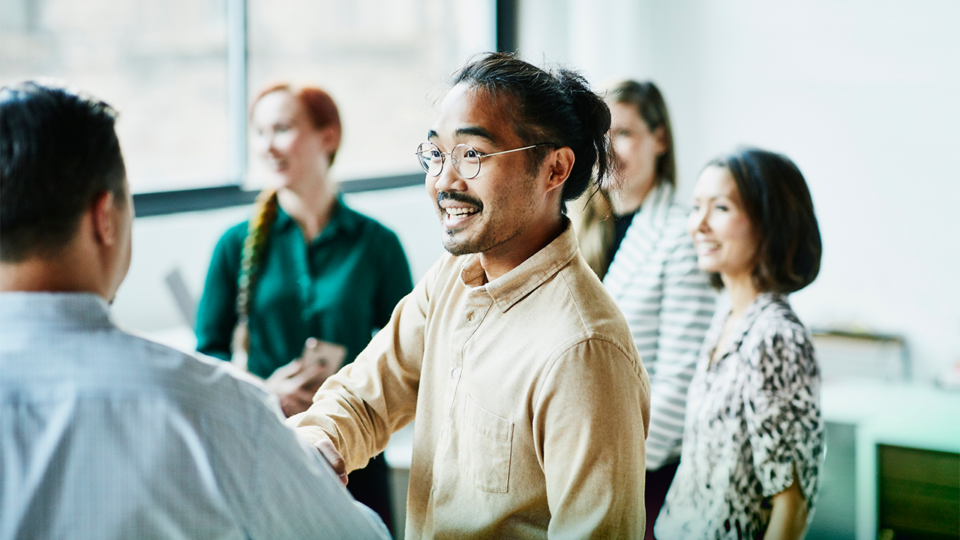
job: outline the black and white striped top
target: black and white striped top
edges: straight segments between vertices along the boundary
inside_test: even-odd
[[[624,314],[650,378],[651,394],[650,424],[647,441],[646,467],[650,471],[679,460],[683,430],[687,390],[694,373],[699,350],[713,314],[716,296],[705,273],[699,270],[692,240],[686,231],[687,210],[673,203],[674,188],[665,184],[649,193],[631,225],[604,278],[604,284]]]

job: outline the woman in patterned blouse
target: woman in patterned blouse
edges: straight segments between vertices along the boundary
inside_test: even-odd
[[[700,268],[711,273],[714,285],[727,291],[728,304],[719,308],[707,334],[689,392],[680,466],[655,529],[658,539],[712,538],[800,539],[812,514],[818,488],[818,473],[823,451],[823,427],[819,404],[819,372],[809,335],[790,307],[785,295],[801,289],[815,280],[820,267],[821,240],[809,190],[798,168],[787,157],[756,149],[744,149],[708,163],[695,186],[688,230],[694,239]]]

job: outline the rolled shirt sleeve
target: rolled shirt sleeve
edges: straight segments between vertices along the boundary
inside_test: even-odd
[[[811,341],[801,327],[775,327],[763,337],[761,344],[750,359],[753,368],[745,385],[744,408],[744,419],[752,453],[755,471],[765,496],[772,496],[785,490],[793,483],[794,466],[809,505],[816,490],[820,457],[822,453],[823,429],[819,409],[819,378]]]

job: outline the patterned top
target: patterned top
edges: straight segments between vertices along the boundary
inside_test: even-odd
[[[793,483],[794,465],[808,506],[808,518],[812,516],[819,485],[818,474],[823,452],[823,429],[819,401],[820,376],[810,337],[783,295],[763,293],[754,301],[733,333],[728,351],[712,365],[710,361],[730,309],[718,309],[706,338],[690,388],[681,462],[656,526],[656,536],[663,538],[761,538],[769,522],[772,496],[783,491]]]
[[[623,313],[650,379],[651,391],[650,424],[646,447],[646,470],[655,470],[680,460],[688,386],[694,374],[699,350],[714,313],[715,294],[705,273],[699,270],[691,236],[686,232],[687,210],[673,203],[674,190],[666,183],[650,193],[628,229],[603,281],[604,285]]]

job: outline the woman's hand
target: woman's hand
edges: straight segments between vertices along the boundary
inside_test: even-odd
[[[319,388],[329,374],[323,367],[315,363],[306,363],[298,358],[277,369],[265,382],[270,389],[278,395],[283,413],[288,417],[306,410],[312,404],[313,398]]]
[[[808,508],[795,470],[793,483],[785,490],[773,496],[771,517],[764,538],[766,540],[798,540],[802,538],[807,524]]]

